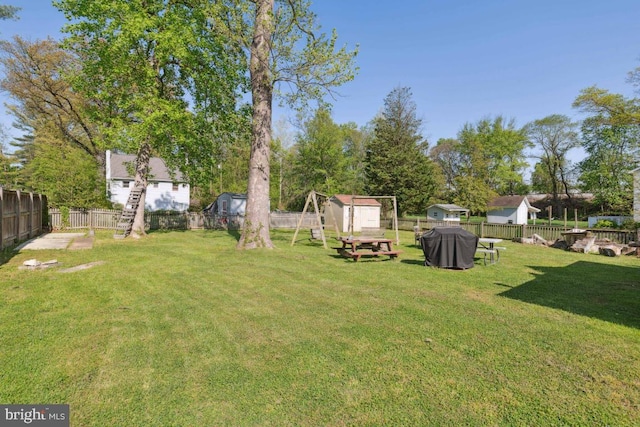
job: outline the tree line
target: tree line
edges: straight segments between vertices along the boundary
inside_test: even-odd
[[[104,182],[106,149],[136,154],[136,185],[147,187],[149,156],[159,156],[188,177],[195,199],[201,208],[216,197],[218,190],[249,193],[251,217],[239,245],[244,247],[269,246],[267,207],[299,211],[311,189],[328,194],[396,195],[400,213],[423,214],[432,203],[455,203],[481,215],[493,197],[534,192],[549,194],[558,215],[562,204],[574,197],[576,190],[593,193],[595,205],[601,213],[631,213],[634,184],[630,172],[638,166],[638,133],[640,102],[594,87],[581,91],[573,105],[589,116],[579,123],[556,113],[519,127],[514,120],[500,115],[466,123],[455,136],[428,144],[410,87],[394,87],[382,102],[380,113],[365,125],[335,123],[324,96],[357,74],[354,60],[358,49],[336,48],[336,34],[319,33],[307,1],[299,0],[222,1],[195,0],[188,2],[101,0],[88,3],[62,0],[55,3],[69,19],[64,40],[27,41],[17,36],[0,42],[0,63],[4,71],[0,85],[13,99],[8,107],[22,136],[9,142],[14,154],[0,151],[0,179],[3,185],[46,193],[53,206],[83,207],[108,206]],[[298,111],[293,131],[278,129],[270,123],[274,96]],[[581,146],[587,157],[574,165],[568,157],[571,150]],[[0,19],[13,18],[19,10],[2,5]],[[629,74],[631,84],[640,82],[639,69]],[[530,183],[523,179],[528,169],[531,173]]]
[[[106,149],[136,154],[135,179],[131,191],[142,191],[142,197],[133,222],[132,236],[144,236],[144,199],[149,177],[149,160],[152,155],[162,157],[170,168],[178,168],[198,190],[210,186],[211,170],[236,154],[248,154],[246,170],[247,211],[238,248],[272,247],[269,232],[269,205],[272,111],[274,98],[294,108],[311,104],[325,105],[324,97],[355,76],[357,48],[337,47],[337,33],[322,33],[308,0],[195,0],[181,1],[151,0],[97,0],[93,1],[57,0],[53,3],[69,20],[62,30],[66,35],[61,42],[50,40],[31,43],[17,37],[1,45],[5,77],[1,84],[15,102],[10,108],[25,136],[16,148],[22,166],[18,172],[5,165],[13,185],[45,187],[43,176],[56,177],[47,192],[55,204],[104,202],[103,181]],[[60,180],[67,177],[57,170],[68,166],[70,185],[82,158],[96,169],[95,183],[83,200],[71,200],[61,194],[65,191]],[[0,18],[13,18],[18,10],[3,5]],[[56,159],[56,143],[73,152],[60,151]]]

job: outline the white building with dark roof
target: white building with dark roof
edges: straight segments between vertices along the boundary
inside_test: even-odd
[[[526,196],[512,195],[514,196],[505,196],[497,197],[488,204],[487,219],[487,223],[510,224],[527,224],[528,218],[535,219],[537,214],[541,210],[530,205]]]
[[[145,201],[145,209],[149,211],[165,210],[182,211],[188,210],[190,202],[190,187],[179,170],[171,174],[163,160],[153,156],[150,160],[150,169]],[[112,203],[123,205],[127,202],[130,191],[134,184],[135,166],[135,155],[115,154],[108,150],[106,154],[106,174],[107,196]]]

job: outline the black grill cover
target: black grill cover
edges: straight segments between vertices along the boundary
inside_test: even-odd
[[[433,266],[445,268],[449,268],[466,269],[474,267],[474,256],[478,242],[478,237],[472,233],[459,227],[437,227],[425,233],[421,236],[420,241],[425,257],[425,266]]]

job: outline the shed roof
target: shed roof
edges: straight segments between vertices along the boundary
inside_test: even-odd
[[[454,204],[435,204],[428,207],[428,209],[429,209],[433,207],[436,207],[448,212],[467,212],[470,210]]]
[[[366,196],[347,195],[337,194],[332,197],[336,199],[343,205],[351,205],[352,199],[354,205],[359,206],[381,206],[380,202],[373,198],[366,198]]]
[[[247,199],[247,194],[245,193],[239,193],[227,192],[223,192],[217,197],[219,198],[224,195],[229,195],[231,198],[236,199]]]
[[[494,199],[488,204],[488,210],[512,209],[516,209],[524,202],[529,212],[540,212],[540,209],[531,206],[526,196],[515,195],[511,196],[501,196]]]
[[[149,164],[150,168],[149,175],[149,181],[185,182],[180,171],[175,171],[173,176],[169,171],[163,159],[156,157],[151,157]],[[135,165],[136,155],[117,154],[111,153],[111,157],[110,161],[111,165],[111,177],[114,179],[134,179],[134,177],[129,173],[127,165]]]

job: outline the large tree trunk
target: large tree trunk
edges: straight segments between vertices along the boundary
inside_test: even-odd
[[[134,188],[142,188],[142,192],[137,210],[136,211],[131,233],[131,237],[138,238],[145,235],[145,224],[144,217],[145,207],[146,191],[148,183],[148,177],[150,157],[150,153],[151,149],[149,143],[144,143],[139,150],[136,157],[136,166]]]
[[[253,105],[252,139],[246,211],[242,235],[238,243],[238,249],[249,249],[263,247],[272,248],[273,244],[270,239],[269,224],[270,155],[272,112],[273,83],[270,68],[270,49],[272,29],[272,15],[274,7],[274,0],[257,0],[253,41],[251,47],[250,70]]]

